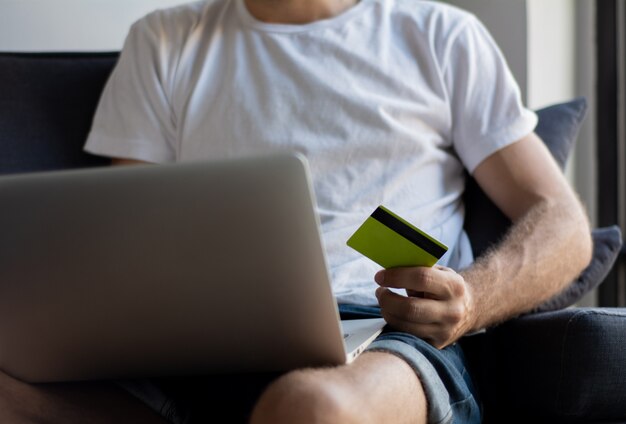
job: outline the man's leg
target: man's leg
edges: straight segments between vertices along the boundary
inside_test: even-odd
[[[392,354],[383,352],[365,352],[350,365],[334,368],[301,370],[289,373],[272,383],[260,398],[252,414],[251,424],[276,423],[357,423],[362,424],[387,422],[397,424],[407,423],[416,424],[426,423],[427,409],[425,394],[421,384],[414,370],[403,360]]]
[[[166,421],[134,397],[112,383],[78,383],[33,385],[22,382],[11,377],[0,371],[0,423],[20,424],[25,423],[57,423],[70,424],[77,423],[94,424],[127,423],[166,424]]]

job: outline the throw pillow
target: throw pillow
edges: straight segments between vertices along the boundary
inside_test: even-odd
[[[616,226],[591,230],[594,244],[593,257],[589,265],[576,280],[560,293],[538,307],[532,312],[541,312],[559,309],[575,304],[586,294],[601,283],[612,267],[620,251],[622,240],[620,229]],[[538,124],[535,131],[546,145],[560,167],[564,169],[587,111],[587,103],[583,96],[572,100],[537,110]],[[510,225],[510,221],[490,200],[482,191],[474,179],[468,176],[465,199],[467,213],[465,227],[471,241],[475,256],[479,256],[502,237]]]
[[[580,276],[561,292],[538,307],[532,312],[542,312],[560,309],[573,305],[602,282],[611,269],[619,253],[622,243],[622,236],[618,226],[603,228],[592,230],[593,248],[593,255],[590,263]],[[567,102],[547,107],[537,111],[539,121],[535,131],[544,142],[562,169],[564,168],[578,135],[581,124],[586,114],[587,104],[585,98],[580,97]]]

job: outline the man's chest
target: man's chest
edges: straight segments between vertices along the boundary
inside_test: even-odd
[[[230,156],[255,150],[294,149],[323,156],[347,154],[361,150],[377,155],[391,144],[409,154],[423,142],[445,148],[449,134],[449,112],[445,93],[429,64],[420,64],[418,58],[410,67],[405,53],[385,51],[381,46],[349,46],[333,40],[305,41],[278,39],[251,33],[225,33],[219,43],[206,46],[207,53],[199,55],[182,69],[176,82],[172,104],[177,122],[180,159],[210,156]]]

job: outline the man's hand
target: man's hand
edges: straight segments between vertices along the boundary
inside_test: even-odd
[[[467,268],[457,272],[438,266],[431,268],[399,268],[382,271],[374,278],[381,287],[376,292],[383,316],[391,326],[423,338],[438,348],[445,347],[467,333],[502,322],[530,310],[561,291],[581,272],[591,259],[592,244],[588,219],[580,202],[542,141],[534,133],[497,151],[482,162],[475,170],[474,177],[489,197],[514,223],[501,241]],[[388,291],[390,287],[407,289],[408,298]]]
[[[446,267],[436,265],[432,267],[417,267],[395,268],[381,271],[375,275],[375,281],[381,286],[376,291],[382,314],[387,323],[395,329],[413,334],[427,341],[437,348],[441,349],[451,344],[473,328],[474,302],[470,288],[461,275]],[[387,288],[405,289],[408,296],[397,294]]]

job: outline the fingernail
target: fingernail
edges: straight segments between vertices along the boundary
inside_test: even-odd
[[[382,271],[377,272],[374,277],[375,282],[382,285],[383,284],[385,279],[384,276],[384,270],[380,270]]]

